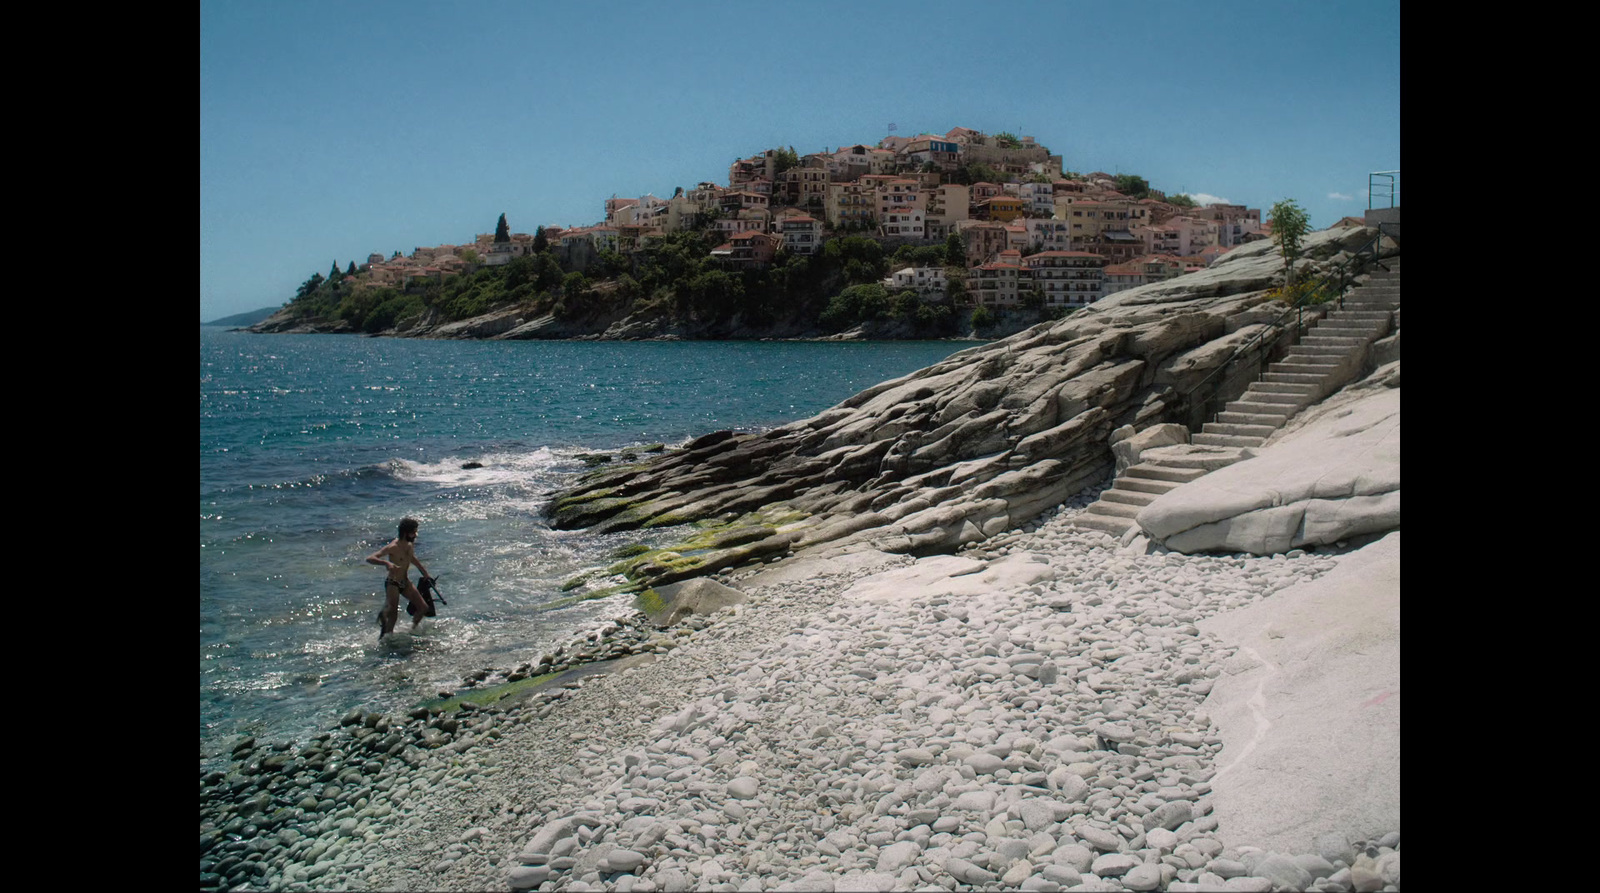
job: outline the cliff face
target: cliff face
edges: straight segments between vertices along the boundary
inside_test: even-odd
[[[715,519],[729,526],[690,556],[672,554],[639,562],[634,571],[645,583],[669,582],[761,557],[796,550],[847,551],[862,548],[917,554],[941,552],[990,537],[1035,517],[1109,471],[1114,460],[1107,441],[1114,428],[1174,422],[1197,426],[1210,408],[1236,396],[1288,344],[1290,330],[1268,331],[1284,306],[1268,302],[1266,290],[1281,283],[1282,261],[1271,242],[1239,248],[1208,270],[1114,295],[1071,317],[953,355],[941,363],[865,391],[815,417],[757,435],[708,434],[650,463],[598,472],[551,504],[550,519],[557,528],[633,529]],[[1351,227],[1311,235],[1302,267],[1323,270],[1371,240],[1374,230]],[[1234,353],[1264,331],[1269,335],[1240,357]]]

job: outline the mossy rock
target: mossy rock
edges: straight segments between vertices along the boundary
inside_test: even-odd
[[[450,698],[426,701],[419,705],[429,709],[448,713],[459,712],[462,702],[471,702],[481,707],[485,707],[500,703],[514,697],[519,700],[556,677],[560,673],[548,673],[542,675],[484,688],[477,688],[465,693]]]
[[[712,614],[726,607],[748,602],[748,594],[708,579],[696,579],[644,590],[634,600],[634,607],[644,613],[652,624],[660,628],[670,626],[688,616],[696,614]]]
[[[559,599],[538,606],[533,610],[540,612],[557,610],[575,605],[585,601],[594,600],[609,597],[617,594],[635,592],[643,584],[631,582],[626,584],[607,586]]]
[[[657,616],[666,610],[667,606],[660,593],[653,588],[647,588],[637,594],[633,604],[634,608],[650,616]]]
[[[614,488],[599,488],[594,490],[561,499],[555,505],[553,509],[557,512],[601,499],[609,498],[616,492]]]
[[[560,587],[560,591],[567,592],[577,589],[585,585],[599,574],[597,571],[586,571],[575,576],[564,582]]]

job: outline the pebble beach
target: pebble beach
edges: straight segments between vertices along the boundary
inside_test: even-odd
[[[1338,549],[1272,556],[1137,554],[1070,521],[1097,493],[1086,491],[1043,519],[949,557],[851,556],[824,563],[801,559],[717,577],[749,601],[659,632],[630,613],[555,652],[468,681],[475,685],[520,679],[626,655],[617,669],[547,686],[530,697],[451,712],[419,708],[406,715],[350,714],[338,728],[300,744],[240,741],[226,768],[201,767],[201,888],[221,890],[1039,890],[1399,890],[1399,829],[1372,829],[1362,839],[1331,828],[1294,853],[1224,842],[1211,782],[1230,757],[1203,703],[1233,652],[1196,624],[1328,573],[1339,561]]]

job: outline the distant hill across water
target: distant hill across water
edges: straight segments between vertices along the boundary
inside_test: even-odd
[[[202,326],[215,326],[246,327],[254,324],[269,317],[278,311],[280,307],[269,307],[221,318],[208,322],[201,322]]]

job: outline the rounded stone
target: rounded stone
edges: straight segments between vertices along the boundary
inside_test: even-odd
[[[517,866],[508,873],[508,886],[513,890],[524,890],[534,888],[545,882],[551,874],[551,868],[545,864],[538,866]]]
[[[1116,853],[1107,853],[1096,858],[1091,866],[1091,872],[1100,878],[1120,877],[1142,864],[1140,860],[1128,854]]]
[[[1170,853],[1175,849],[1179,841],[1175,832],[1162,828],[1155,828],[1146,833],[1146,844],[1164,853]]]
[[[753,799],[759,791],[759,781],[755,778],[748,776],[741,776],[728,783],[726,790],[729,796],[738,799]]]
[[[1118,834],[1090,825],[1085,824],[1074,831],[1076,836],[1093,848],[1105,852],[1116,852],[1122,848],[1122,839]]]
[[[602,870],[614,872],[632,872],[645,862],[647,857],[643,854],[633,850],[623,849],[615,849],[608,852],[601,860]]]
[[[1400,882],[1400,852],[1394,852],[1379,856],[1376,867],[1378,873],[1386,884],[1398,886]]]
[[[964,760],[965,765],[970,766],[977,774],[992,774],[1004,767],[1004,762],[1000,757],[984,752],[979,752],[971,755]]]
[[[1127,889],[1135,891],[1148,891],[1157,889],[1162,882],[1162,873],[1159,864],[1142,863],[1136,866],[1123,875],[1121,882]]]

